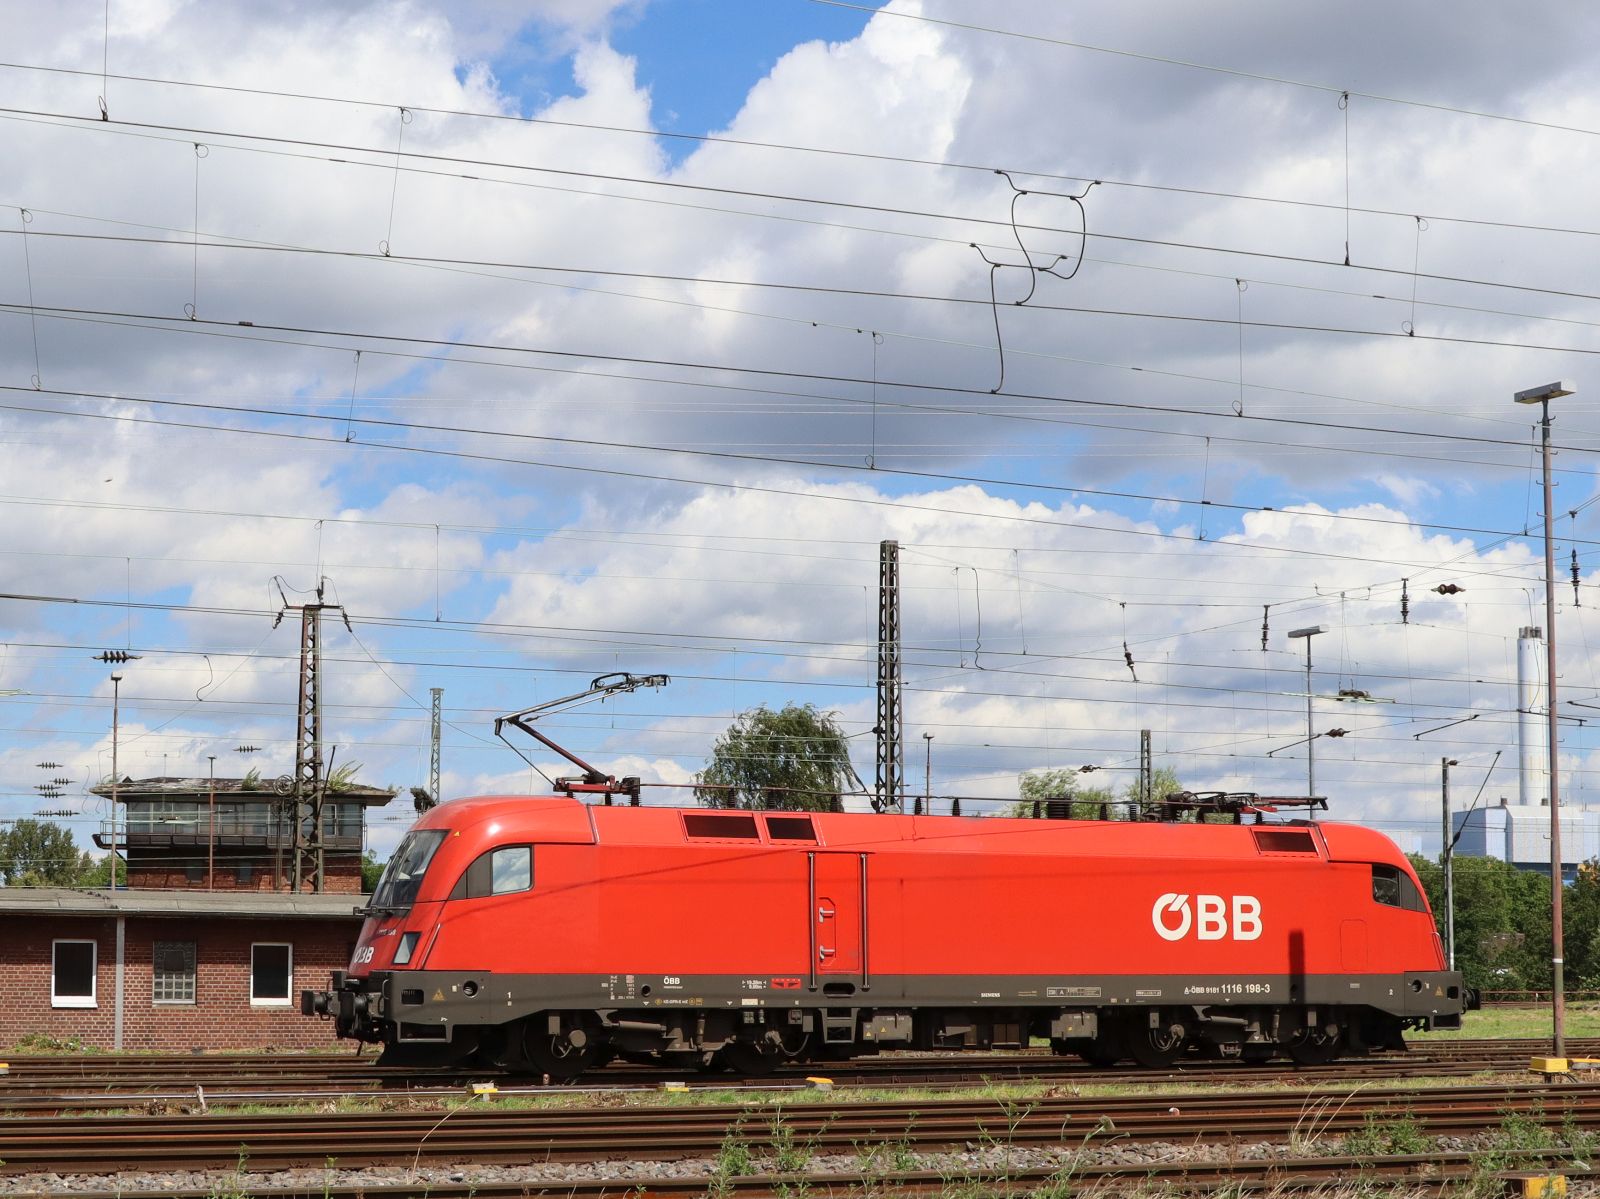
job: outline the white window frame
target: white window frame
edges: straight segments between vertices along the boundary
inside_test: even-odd
[[[249,981],[250,1006],[255,1007],[287,1007],[291,1005],[294,989],[294,979],[293,944],[288,942],[252,942],[251,947]],[[283,947],[287,952],[286,994],[282,997],[258,997],[255,992],[256,975],[255,966],[255,955],[258,947]]]
[[[92,1009],[97,1007],[98,961],[98,942],[92,939],[72,938],[62,938],[52,940],[51,997],[52,1008]],[[91,947],[90,992],[87,996],[76,995],[62,996],[57,991],[57,947],[64,944],[86,944]]]

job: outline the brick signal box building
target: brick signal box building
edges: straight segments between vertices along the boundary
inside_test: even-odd
[[[129,888],[201,888],[209,890],[286,890],[293,859],[293,801],[254,780],[161,777],[99,785],[92,793],[116,801],[118,831],[94,838],[101,848],[112,848],[113,838],[125,851]],[[328,792],[323,807],[324,892],[357,895],[361,890],[361,863],[366,809],[389,803],[394,791],[364,786],[348,786]]]
[[[293,860],[292,805],[287,798],[236,779],[153,778],[96,787],[94,793],[117,800],[116,831],[95,838],[102,848],[123,850],[127,874],[114,889],[0,888],[0,1047],[27,1045],[31,1036],[101,1048],[173,1051],[326,1048],[334,1043],[328,1027],[298,1014],[298,992],[325,985],[329,971],[347,965],[357,937],[366,810],[392,800],[393,791],[357,786],[329,792],[324,805],[324,892],[287,890]]]

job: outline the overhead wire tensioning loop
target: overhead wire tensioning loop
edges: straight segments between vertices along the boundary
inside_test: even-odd
[[[1031,191],[1019,188],[1006,170],[996,168],[994,173],[1006,179],[1013,191],[1008,216],[1013,236],[1030,272],[1030,285],[1027,295],[1013,303],[1018,306],[1026,305],[1032,298],[1036,289],[1038,273],[1047,273],[1064,280],[1071,280],[1081,267],[1086,253],[1087,231],[1087,213],[1082,201],[1099,181],[1090,181],[1081,193],[1049,191]],[[1077,207],[1080,218],[1080,247],[1070,271],[1063,275],[1055,268],[1070,255],[1064,253],[1055,255],[1048,266],[1040,267],[1034,260],[1022,237],[1017,216],[1017,205],[1021,198],[1030,195],[1045,195],[1069,200]]]
[[[995,168],[994,173],[1004,178],[1012,190],[1008,219],[1017,246],[1024,259],[1024,264],[1006,264],[990,258],[977,242],[968,243],[989,267],[990,306],[994,325],[999,365],[999,380],[989,393],[995,395],[1003,389],[1005,381],[1005,349],[999,320],[996,275],[1005,266],[1017,266],[1029,272],[1028,292],[1021,298],[1010,303],[1018,308],[1028,304],[1036,293],[1039,274],[1050,274],[1066,282],[1074,278],[1086,258],[1087,238],[1087,215],[1082,200],[1100,180],[1091,180],[1081,193],[1052,192],[1032,192],[1018,187],[1007,170]],[[1056,253],[1047,266],[1038,266],[1023,239],[1016,213],[1017,204],[1021,198],[1031,194],[1048,195],[1069,200],[1077,207],[1081,219],[1080,247],[1070,271],[1064,274],[1056,269],[1069,255]]]

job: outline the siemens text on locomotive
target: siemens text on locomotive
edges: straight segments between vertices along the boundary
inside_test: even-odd
[[[1410,865],[1389,839],[1362,827],[1334,823],[1226,824],[610,807],[554,796],[455,799],[426,813],[403,840],[378,885],[348,971],[335,972],[330,991],[302,993],[302,1012],[332,1017],[337,1035],[385,1045],[384,1063],[479,1065],[569,1079],[614,1056],[759,1072],[795,1057],[847,1057],[886,1048],[956,1049],[1026,1045],[1032,1036],[1101,1064],[1124,1058],[1157,1067],[1188,1051],[1259,1060],[1283,1052],[1304,1063],[1378,1047],[1402,1048],[1405,1029],[1458,1026],[1467,997],[1460,975],[1447,969],[1431,914]]]

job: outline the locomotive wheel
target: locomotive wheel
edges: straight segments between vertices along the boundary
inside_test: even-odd
[[[552,1082],[571,1082],[599,1061],[599,1048],[592,1040],[581,1047],[573,1044],[566,1033],[552,1035],[541,1026],[543,1022],[537,1017],[528,1022],[521,1039],[522,1058],[531,1072],[548,1076]]]
[[[1186,1042],[1186,1034],[1182,1026],[1175,1023],[1166,1023],[1156,1028],[1137,1028],[1130,1031],[1126,1039],[1126,1052],[1141,1066],[1153,1069],[1169,1068],[1183,1052]]]
[[[1288,1054],[1292,1060],[1301,1065],[1321,1065],[1333,1060],[1342,1052],[1344,1039],[1342,1029],[1330,1033],[1321,1028],[1302,1029],[1292,1037],[1287,1046]]]

